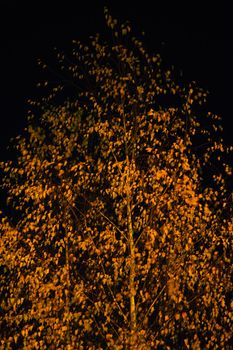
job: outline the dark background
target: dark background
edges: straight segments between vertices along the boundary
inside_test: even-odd
[[[189,2],[171,7],[169,2],[163,1],[163,5],[155,1],[102,1],[98,0],[68,1],[36,1],[0,0],[0,41],[1,45],[0,64],[1,81],[0,130],[0,160],[6,159],[12,156],[6,149],[10,139],[20,133],[25,126],[28,106],[25,100],[37,96],[38,92],[35,86],[40,79],[41,74],[35,59],[40,58],[47,60],[54,56],[53,50],[55,46],[59,49],[64,50],[69,47],[72,39],[87,40],[89,36],[97,32],[104,33],[106,29],[104,21],[103,9],[106,4],[114,16],[121,21],[129,20],[137,33],[145,31],[144,42],[151,52],[159,52],[167,63],[174,66],[177,71],[183,70],[184,79],[188,81],[195,80],[201,86],[210,90],[209,109],[223,117],[224,139],[226,144],[233,145],[232,130],[232,93],[233,71],[232,64],[233,60],[232,15],[230,8],[213,4],[208,8],[196,5],[192,6],[195,2]]]

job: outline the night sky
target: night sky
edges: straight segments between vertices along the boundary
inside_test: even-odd
[[[197,6],[193,9],[190,5],[185,8],[181,6],[170,8],[167,1],[164,5],[155,6],[156,1],[131,1],[74,1],[35,1],[0,0],[0,19],[1,51],[0,59],[1,81],[1,105],[0,116],[1,120],[0,137],[0,160],[5,159],[10,156],[6,149],[9,139],[20,133],[25,126],[28,107],[25,100],[37,96],[38,90],[35,86],[40,79],[40,71],[37,66],[36,59],[41,58],[47,60],[54,56],[53,47],[64,50],[70,47],[71,39],[87,40],[89,36],[97,32],[104,33],[105,29],[103,9],[106,4],[113,15],[121,21],[129,20],[136,33],[145,32],[144,42],[151,52],[159,52],[167,63],[174,66],[177,71],[183,70],[184,79],[188,81],[195,80],[202,87],[210,90],[209,109],[221,115],[223,120],[225,144],[233,145],[232,129],[233,123],[233,115],[232,111],[233,95],[232,85],[233,79],[233,38],[231,32],[232,20],[231,15],[232,11],[228,8],[219,8],[217,4],[206,10]]]

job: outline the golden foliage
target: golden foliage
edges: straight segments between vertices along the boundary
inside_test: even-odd
[[[49,349],[171,349],[180,348],[205,349],[230,348],[230,343],[232,317],[230,299],[232,291],[232,199],[229,195],[225,179],[232,172],[228,164],[223,163],[223,172],[211,174],[212,185],[206,182],[203,174],[216,160],[213,156],[229,152],[208,128],[213,124],[218,132],[218,118],[210,113],[198,117],[207,95],[193,83],[186,88],[172,80],[172,72],[163,68],[160,55],[152,56],[147,53],[140,41],[129,36],[130,28],[128,23],[121,26],[105,10],[106,24],[113,32],[113,44],[102,43],[99,35],[91,38],[90,47],[76,41],[71,61],[63,54],[57,54],[64,75],[67,69],[75,87],[82,87],[73,100],[52,106],[52,100],[62,89],[62,85],[53,88],[51,93],[39,103],[42,115],[39,121],[30,120],[26,136],[18,138],[17,149],[19,153],[17,162],[1,162],[4,174],[2,187],[8,192],[8,204],[15,213],[11,218],[3,215],[1,220],[0,261],[2,276],[0,284],[1,302],[1,348]],[[201,154],[197,152],[199,139],[208,142]],[[170,96],[177,101],[175,105],[170,105]],[[163,96],[168,106],[162,104]]]

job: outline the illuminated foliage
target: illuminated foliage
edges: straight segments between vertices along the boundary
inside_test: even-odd
[[[185,87],[175,82],[170,71],[163,66],[160,56],[148,54],[139,40],[131,37],[129,24],[120,25],[105,11],[106,22],[112,33],[112,43],[103,43],[98,35],[92,38],[88,47],[76,41],[71,60],[62,54],[57,55],[63,73],[75,88],[75,97],[62,103],[52,104],[60,90],[65,89],[64,84],[54,87],[47,99],[41,99],[41,120],[31,119],[24,136],[18,137],[17,147],[18,155],[17,161],[2,162],[3,179],[2,186],[8,192],[8,205],[15,214],[2,216],[1,222],[0,259],[2,278],[0,283],[1,303],[1,349],[186,349],[230,349],[232,310],[232,197],[226,185],[226,179],[231,176],[231,167],[222,159],[232,150],[223,147],[219,132],[219,118],[205,111],[206,93],[193,83]]]

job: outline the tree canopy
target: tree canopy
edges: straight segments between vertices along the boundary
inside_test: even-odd
[[[62,79],[45,98],[30,104],[37,107],[35,115],[31,114],[25,133],[17,138],[17,160],[0,163],[3,174],[2,189],[7,192],[8,215],[2,213],[0,225],[1,307],[1,349],[168,349],[180,348],[195,349],[230,349],[232,314],[232,194],[227,184],[233,170],[224,159],[233,149],[222,145],[220,118],[205,109],[207,94],[193,82],[186,86],[176,79],[172,71],[164,66],[160,56],[148,53],[139,39],[132,37],[129,23],[119,24],[105,9],[105,18],[112,37],[106,42],[98,35],[91,37],[88,45],[75,40],[72,55],[58,53]],[[57,97],[61,91],[68,95],[62,103]]]

